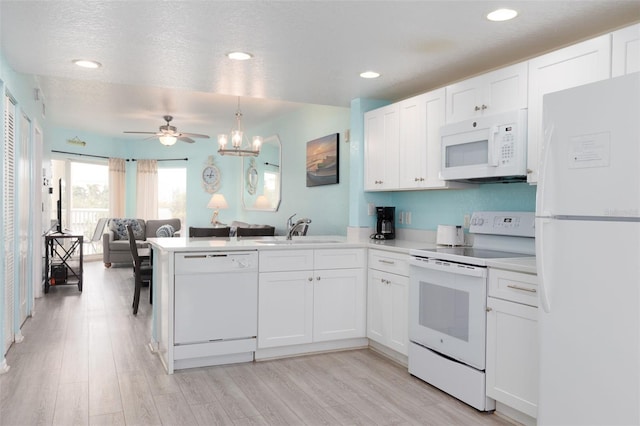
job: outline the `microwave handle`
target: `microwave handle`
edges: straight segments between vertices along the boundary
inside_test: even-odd
[[[488,166],[493,167],[498,167],[499,163],[499,148],[497,141],[497,135],[499,134],[499,130],[498,126],[492,126],[490,130],[489,138],[488,155]]]

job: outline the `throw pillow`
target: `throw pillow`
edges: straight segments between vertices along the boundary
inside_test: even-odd
[[[160,226],[156,232],[156,236],[159,237],[173,237],[175,230],[172,225],[168,224],[167,224]]]
[[[115,239],[122,240],[128,240],[127,225],[131,225],[135,236],[136,240],[144,240],[144,232],[138,220],[136,219],[117,219],[111,219],[109,223],[109,229],[113,231],[115,235]]]

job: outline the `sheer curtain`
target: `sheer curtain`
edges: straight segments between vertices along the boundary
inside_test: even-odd
[[[153,219],[157,219],[158,213],[158,183],[157,160],[137,160],[137,190],[136,194],[137,206],[137,217],[146,220]]]
[[[125,213],[125,191],[126,183],[125,179],[126,173],[126,169],[125,160],[121,158],[109,158],[109,203],[110,217],[124,217]]]

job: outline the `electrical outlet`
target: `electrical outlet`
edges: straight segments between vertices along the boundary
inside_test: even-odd
[[[403,224],[404,222],[404,212],[402,211],[400,211],[398,217],[398,222],[399,224]]]
[[[411,213],[412,212],[409,211],[405,212],[405,223],[406,225],[410,225],[411,223]]]
[[[468,229],[470,226],[470,216],[471,215],[468,214],[464,215],[464,223],[463,228]]]
[[[368,215],[371,216],[375,215],[376,213],[376,208],[374,204],[375,203],[368,203]]]

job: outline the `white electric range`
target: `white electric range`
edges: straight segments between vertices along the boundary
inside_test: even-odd
[[[486,397],[485,380],[486,314],[487,292],[487,260],[530,257],[535,255],[534,232],[534,212],[477,212],[472,215],[469,231],[473,238],[473,245],[469,247],[439,247],[435,249],[410,249],[409,330],[409,372],[481,411],[495,410],[495,401]]]

